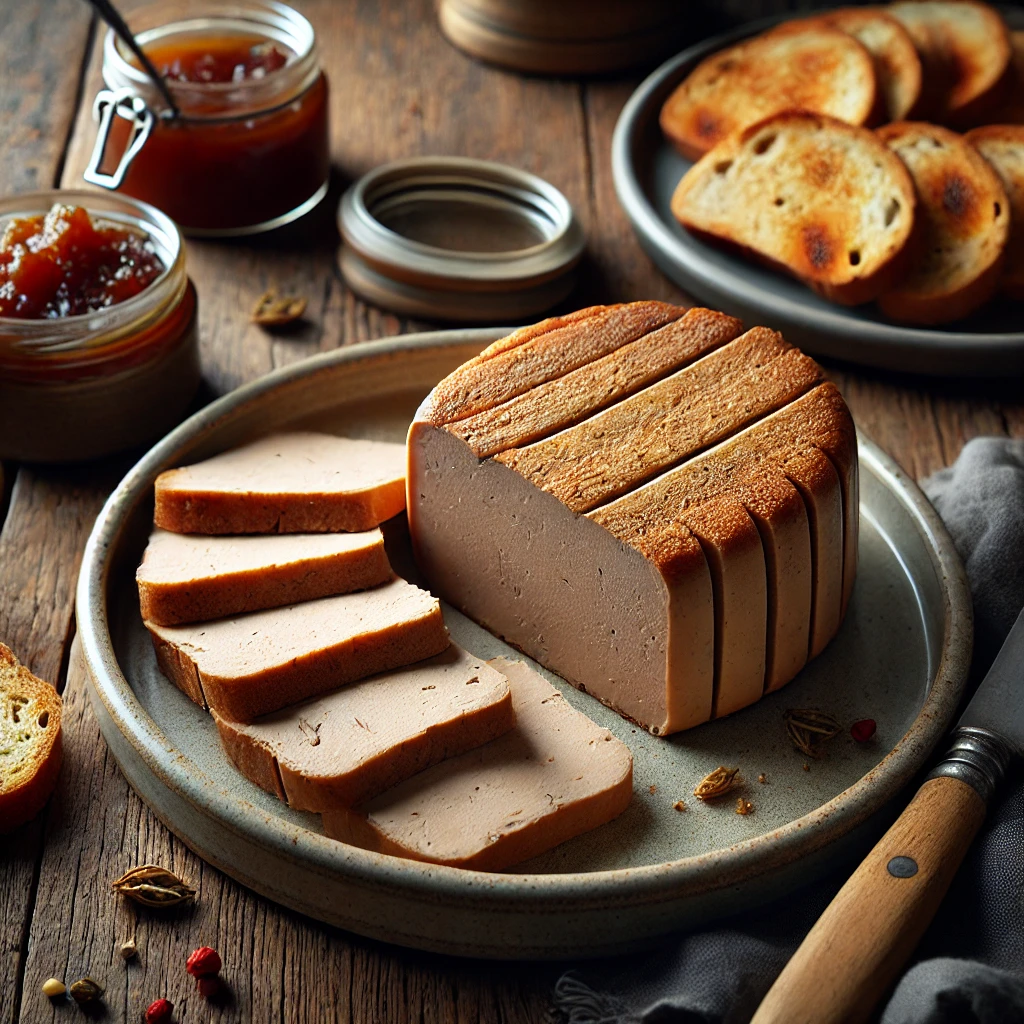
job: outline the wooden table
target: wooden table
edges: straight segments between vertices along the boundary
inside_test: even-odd
[[[7,466],[0,538],[0,635],[36,673],[62,688],[65,702],[65,764],[56,795],[41,817],[0,842],[0,1023],[71,1019],[72,1008],[53,1009],[39,990],[44,979],[90,974],[106,986],[105,1018],[138,1022],[147,1003],[163,994],[177,1004],[180,1021],[318,1022],[323,1021],[538,1021],[550,1014],[549,994],[558,966],[493,965],[418,954],[370,942],[277,908],[203,863],[167,830],[129,788],[107,751],[87,702],[81,669],[72,654],[74,589],[84,542],[103,500],[133,459],[128,457],[82,468]],[[637,80],[555,81],[522,78],[474,63],[450,47],[439,34],[429,0],[305,0],[296,4],[314,21],[332,88],[333,197],[306,226],[271,239],[230,245],[189,243],[188,264],[199,289],[202,357],[209,392],[218,395],[272,369],[326,349],[426,327],[366,306],[348,293],[335,268],[334,206],[345,184],[382,161],[420,154],[458,154],[507,161],[547,178],[569,196],[588,234],[588,253],[579,287],[566,306],[642,298],[686,301],[642,253],[614,197],[608,157],[615,119]],[[78,185],[94,132],[89,106],[98,87],[101,34],[81,0],[37,0],[6,6],[0,49],[0,193]],[[917,478],[953,461],[966,439],[979,434],[1024,435],[1020,380],[987,385],[927,382],[829,366],[862,428]],[[162,862],[191,880],[201,892],[195,909],[172,917],[138,916],[112,897],[108,884],[131,865]],[[308,323],[296,333],[272,336],[247,323],[250,306],[270,284],[309,297]],[[202,1005],[183,969],[187,954],[201,944],[214,945],[222,953],[231,996],[224,1004]],[[116,948],[134,934],[141,956],[126,967]]]

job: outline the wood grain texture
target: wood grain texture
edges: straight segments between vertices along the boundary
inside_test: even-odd
[[[165,994],[180,1007],[176,1018],[318,1024],[322,1021],[529,1022],[544,1020],[557,967],[490,965],[410,953],[321,926],[255,896],[191,854],[134,795],[110,758],[86,699],[82,671],[73,661],[65,689],[65,770],[50,810],[0,845],[0,1022],[65,1020],[72,1007],[52,1008],[38,990],[43,979],[91,972],[108,987],[105,1020],[138,1021],[147,1002]],[[638,79],[579,82],[522,78],[475,63],[447,44],[438,30],[430,0],[295,0],[317,27],[332,89],[333,192],[321,209],[301,225],[241,244],[189,242],[189,267],[200,294],[200,336],[207,397],[319,351],[428,326],[369,307],[349,294],[335,268],[337,198],[347,183],[376,164],[403,156],[451,153],[506,161],[544,176],[568,195],[588,235],[580,283],[561,309],[641,298],[686,301],[641,250],[615,198],[608,157],[615,120]],[[0,44],[0,185],[4,192],[53,184],[63,165],[63,184],[78,188],[94,130],[89,107],[99,83],[98,39],[87,53],[88,23],[81,0],[36,0],[6,14]],[[75,574],[90,522],[124,466],[107,463],[78,470],[18,471],[0,546],[0,634],[34,670],[58,682],[68,659]],[[966,438],[983,432],[1024,436],[1024,410],[1018,382],[959,386],[862,372],[836,365],[829,368],[862,427],[916,477],[952,462]],[[127,868],[147,860],[164,863],[185,875],[201,890],[196,908],[171,917],[137,916],[111,896],[108,883]],[[206,941],[220,948],[231,993],[224,1005],[201,1007],[182,966],[190,950]],[[308,297],[310,311],[297,328],[272,334],[248,323],[249,309],[268,286]],[[729,17],[787,5],[779,0],[728,0]],[[133,929],[142,955],[125,968],[116,947]],[[84,63],[86,77],[65,165],[62,157]]]
[[[933,917],[984,818],[985,802],[971,786],[955,778],[942,777],[928,780],[893,825],[841,889],[794,954],[753,1017],[751,1024],[861,1024],[872,1017],[873,1011],[899,974]]]

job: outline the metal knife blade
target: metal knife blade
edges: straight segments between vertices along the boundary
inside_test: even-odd
[[[1024,756],[1024,610],[1023,608],[994,662],[963,714],[957,728],[983,729],[1005,740],[1017,756]]]

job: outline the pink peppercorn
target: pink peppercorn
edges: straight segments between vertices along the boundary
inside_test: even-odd
[[[186,971],[193,976],[199,978],[218,974],[222,966],[221,956],[211,947],[204,946],[197,949],[188,957],[186,964]]]
[[[170,1022],[173,1010],[173,1004],[169,1002],[166,998],[160,998],[152,1003],[146,1010],[145,1019],[146,1024],[167,1024]]]
[[[871,719],[865,719],[855,722],[851,727],[851,734],[854,740],[861,743],[866,742],[874,736],[877,728],[875,720]]]

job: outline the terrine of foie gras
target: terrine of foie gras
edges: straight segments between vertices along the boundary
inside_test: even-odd
[[[508,679],[454,644],[445,651],[428,660],[354,682],[325,695],[292,706],[248,724],[227,721],[215,715],[223,746],[233,763],[249,779],[297,809],[317,811],[350,806],[370,798],[434,764],[495,739],[516,725]]]
[[[148,624],[162,672],[192,699],[225,719],[245,722],[367,676],[426,659],[446,649],[450,641],[437,599],[397,577],[380,587],[204,623],[176,626]]]
[[[200,462],[161,473],[155,482],[155,526],[178,533],[214,534],[352,532],[369,530],[402,511],[405,503],[405,447],[393,443],[351,439],[315,432],[291,432],[273,434]]]
[[[393,576],[379,528],[370,531],[347,533],[212,536],[174,533],[158,529],[153,532],[136,575],[143,619],[162,625],[204,621],[375,587]]]
[[[509,678],[517,726],[492,742],[433,766],[357,808],[324,812],[323,821],[327,835],[353,845],[417,860],[487,871],[501,870],[535,856],[617,817],[628,806],[632,793],[632,756],[624,743],[568,705],[560,693],[526,664],[497,658],[489,663]]]
[[[586,335],[592,318],[583,317],[562,330],[523,332],[526,341],[500,341],[437,385],[418,412],[409,434],[408,512],[414,553],[433,591],[549,668],[657,734],[668,734],[735,711],[788,681],[837,631],[854,580],[857,546],[857,466],[855,428],[841,397],[814,362],[764,327],[741,333],[737,321],[709,310],[693,309],[663,327],[567,369],[564,356],[552,372],[545,372],[547,347],[572,348],[573,331]],[[649,347],[658,379],[608,394],[617,366],[640,366]],[[691,337],[674,359],[662,356],[666,334]],[[518,347],[540,350],[513,362]],[[543,388],[544,402],[530,399]]]

